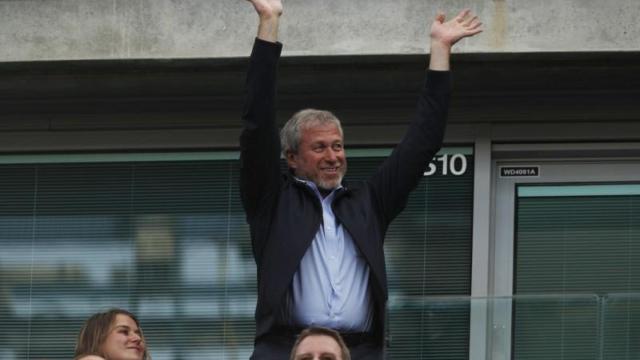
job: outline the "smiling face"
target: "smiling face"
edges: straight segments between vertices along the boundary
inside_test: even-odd
[[[296,176],[312,181],[320,188],[330,190],[339,186],[347,169],[347,164],[343,144],[343,138],[337,126],[330,124],[325,124],[301,129],[301,135],[297,153],[287,152],[287,160],[289,168],[293,169]]]
[[[311,335],[303,339],[299,344],[294,357],[295,360],[343,360],[341,347],[335,339],[326,335]]]
[[[111,326],[108,334],[101,347],[101,351],[108,360],[141,360],[144,358],[145,346],[140,329],[134,320],[129,316],[122,314],[117,314]]]

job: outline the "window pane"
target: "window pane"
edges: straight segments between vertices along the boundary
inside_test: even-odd
[[[552,294],[593,293],[603,295],[610,293],[631,293],[640,291],[640,199],[637,184],[589,184],[561,186],[522,186],[518,188],[516,229],[515,294],[547,293]],[[518,358],[547,358],[562,354],[562,359],[593,359],[593,347],[599,344],[597,338],[590,342],[591,336],[587,333],[596,332],[597,326],[590,326],[584,312],[578,307],[568,305],[555,307],[541,311],[534,311],[524,306],[516,306],[514,318],[514,352]],[[530,335],[535,332],[548,335],[538,339],[537,348],[545,353],[537,357],[528,357],[534,347],[527,347],[533,339]],[[636,317],[640,316],[636,308],[626,314]],[[539,321],[526,324],[524,319],[535,319]],[[633,357],[615,357],[619,359],[630,359]]]
[[[470,295],[471,283],[472,212],[473,198],[473,156],[468,148],[457,149],[443,149],[433,163],[435,167],[433,174],[424,178],[410,197],[406,208],[394,221],[388,231],[385,242],[390,297],[389,308],[389,320],[391,344],[388,350],[389,357],[395,359],[468,359],[469,349],[469,301],[420,301],[424,296],[445,295]],[[349,160],[349,177],[366,178],[385,157],[368,157]],[[404,301],[408,297],[416,297],[408,302]]]
[[[71,358],[76,335],[84,319],[93,312],[111,307],[125,307],[140,316],[154,359],[193,358],[215,358],[220,354],[248,358],[252,345],[255,298],[255,267],[249,246],[247,231],[237,189],[237,161],[202,161],[130,163],[10,165],[2,167],[3,176],[0,180],[0,244],[3,250],[0,256],[1,297],[0,308],[2,339],[6,358]]]
[[[640,353],[640,341],[638,341],[640,334],[640,293],[633,294],[612,294],[604,298],[603,320],[603,332],[604,336],[603,343],[603,359],[607,360],[630,359],[636,359]]]
[[[255,266],[251,253],[249,234],[239,199],[237,156],[217,156],[198,156],[196,160],[174,154],[163,161],[161,157],[132,156],[133,161],[117,156],[111,162],[106,154],[87,162],[80,156],[59,156],[54,163],[42,163],[31,157],[24,165],[13,157],[10,164],[0,165],[0,326],[0,359],[72,359],[75,339],[83,321],[92,313],[114,307],[124,307],[140,317],[154,360],[189,358],[248,358],[252,350],[254,329],[253,313],[256,299]],[[391,297],[457,294],[468,295],[470,290],[472,155],[465,155],[467,169],[462,173],[460,156],[453,167],[459,175],[442,175],[442,160],[435,174],[424,180],[412,196],[406,209],[389,231],[387,238],[388,269]],[[451,358],[465,358],[468,351],[468,306],[444,311],[436,306],[416,309],[390,309],[395,358],[413,358],[421,351],[446,351],[461,354]],[[388,151],[370,156],[361,150],[350,161],[349,178],[360,178],[370,174]],[[448,343],[429,340],[434,332],[447,335]],[[424,345],[416,349],[416,338]]]

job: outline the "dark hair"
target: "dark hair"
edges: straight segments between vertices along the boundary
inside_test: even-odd
[[[350,353],[348,348],[341,336],[340,333],[332,329],[327,328],[323,327],[316,327],[312,326],[303,330],[299,335],[292,349],[290,356],[290,360],[295,360],[296,352],[301,342],[306,338],[312,336],[327,336],[333,338],[338,344],[341,350],[342,360],[351,360]]]
[[[136,316],[126,310],[114,308],[103,312],[96,313],[86,320],[78,336],[75,349],[74,359],[89,355],[98,355],[105,358],[101,348],[108,335],[112,325],[117,315],[125,315],[131,318],[136,324],[140,328],[140,324]],[[144,347],[143,360],[149,360],[151,359],[147,350],[144,336],[141,328],[140,335]]]

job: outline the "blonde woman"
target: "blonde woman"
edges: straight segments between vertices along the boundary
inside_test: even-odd
[[[146,343],[138,319],[131,313],[122,309],[112,309],[107,311],[93,314],[85,323],[81,330],[77,340],[74,358],[76,360],[151,360],[146,347]]]

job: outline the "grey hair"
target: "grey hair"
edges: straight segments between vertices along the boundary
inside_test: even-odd
[[[304,109],[295,113],[284,125],[280,132],[281,145],[283,154],[286,158],[288,152],[296,153],[298,152],[302,130],[315,126],[330,125],[335,125],[338,129],[341,136],[343,136],[343,130],[339,119],[334,114],[329,111],[313,109]]]

